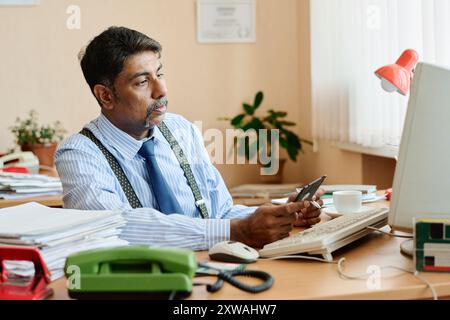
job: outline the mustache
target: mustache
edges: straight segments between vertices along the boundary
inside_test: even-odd
[[[168,101],[167,97],[163,97],[157,100],[148,107],[147,115],[150,116],[156,108],[163,107],[161,106],[166,106],[168,105]]]

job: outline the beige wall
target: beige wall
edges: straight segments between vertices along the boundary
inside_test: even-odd
[[[92,37],[111,25],[122,25],[139,30],[160,41],[163,46],[163,62],[169,90],[170,110],[183,115],[191,121],[203,120],[203,129],[214,128],[226,129],[227,124],[216,119],[222,116],[232,116],[239,113],[243,101],[251,101],[258,90],[263,90],[266,96],[261,112],[271,107],[287,110],[291,119],[300,123],[297,130],[304,138],[311,138],[310,52],[309,39],[309,0],[257,0],[257,42],[253,44],[198,44],[196,40],[196,21],[195,0],[76,0],[41,0],[37,7],[0,7],[0,36],[2,40],[0,82],[1,101],[0,134],[0,153],[13,146],[13,138],[7,129],[17,116],[24,116],[30,108],[38,109],[42,123],[59,119],[70,133],[76,132],[87,122],[97,116],[99,109],[83,79],[77,60],[77,53]],[[363,163],[361,155],[339,151],[321,143],[320,153],[313,153],[311,147],[306,148],[298,163],[288,163],[286,182],[308,181],[324,173],[329,175],[329,182],[359,183],[363,181]],[[218,165],[229,186],[247,182],[258,182],[258,169],[253,166],[242,166]],[[72,4],[80,5],[81,11],[81,30],[70,30],[66,29],[67,7]]]

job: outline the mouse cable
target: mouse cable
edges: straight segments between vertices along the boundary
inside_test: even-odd
[[[405,272],[411,274],[426,285],[431,291],[433,296],[433,300],[438,300],[438,296],[434,287],[426,279],[421,276],[418,271],[414,271],[399,267],[393,266],[385,266],[380,269],[394,269]],[[354,276],[350,276],[346,275],[343,271],[343,267],[342,266],[346,258],[341,258],[338,262],[338,272],[341,277],[351,280],[354,279],[367,280],[369,276],[368,275]],[[393,237],[409,239],[414,239],[414,235],[400,235],[393,233],[384,231],[380,229],[372,227],[367,227],[367,229],[387,235]]]
[[[360,275],[349,275],[344,272],[343,268],[343,264],[346,259],[345,257],[340,259],[337,261],[331,261],[315,257],[300,255],[291,255],[289,256],[281,256],[269,258],[262,258],[257,260],[270,260],[293,259],[301,259],[310,260],[328,263],[333,264],[337,264],[339,276],[347,280],[366,280],[371,276],[366,274]],[[381,270],[386,269],[394,269],[405,272],[411,274],[426,285],[431,291],[433,296],[433,300],[438,300],[438,296],[435,289],[427,280],[420,276],[419,272],[406,269],[400,267],[392,266],[384,266],[380,268]]]
[[[431,291],[433,296],[433,300],[438,300],[438,296],[436,291],[434,287],[432,286],[430,282],[421,276],[420,275],[418,271],[414,271],[399,267],[390,265],[386,266],[380,267],[380,270],[389,269],[393,269],[407,273],[411,274],[426,285]],[[354,275],[350,275],[345,273],[343,269],[343,265],[346,260],[346,258],[342,258],[337,262],[338,268],[338,272],[341,277],[348,280],[367,280],[371,275],[366,274]]]
[[[414,236],[412,235],[401,235],[389,232],[384,231],[380,229],[373,227],[366,227],[366,229],[381,233],[392,237],[402,238],[409,239],[414,239]]]
[[[287,256],[280,256],[268,258],[259,258],[258,260],[262,261],[267,260],[274,260],[293,259],[299,259],[310,260],[328,263],[336,264],[339,262],[335,261],[332,261],[316,257],[311,256],[297,255],[289,255]]]

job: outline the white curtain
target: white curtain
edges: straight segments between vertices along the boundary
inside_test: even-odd
[[[354,143],[367,147],[379,148],[388,145],[399,145],[408,99],[398,94],[388,94],[382,90],[379,79],[374,75],[375,70],[382,66],[394,63],[403,51],[410,48],[417,50],[422,61],[450,67],[450,0],[310,0],[311,19],[313,121],[313,137],[319,139]]]

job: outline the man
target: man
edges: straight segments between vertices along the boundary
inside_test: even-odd
[[[80,57],[82,70],[86,80],[101,109],[101,115],[86,126],[82,133],[72,136],[61,145],[55,157],[57,169],[64,187],[64,207],[89,210],[112,209],[122,210],[128,222],[120,236],[132,244],[183,247],[199,250],[207,249],[218,242],[231,239],[256,247],[287,237],[294,226],[309,226],[319,222],[320,210],[314,209],[309,202],[291,203],[281,206],[264,206],[257,208],[234,205],[222,178],[209,159],[200,134],[196,127],[181,116],[167,113],[167,91],[160,60],[161,47],[159,43],[143,34],[123,27],[111,27],[92,40]]]

